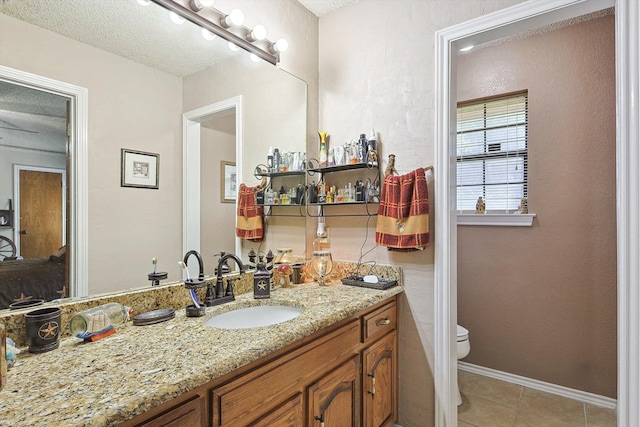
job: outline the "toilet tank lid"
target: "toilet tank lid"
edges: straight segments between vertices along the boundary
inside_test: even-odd
[[[457,325],[457,340],[460,341],[461,339],[463,340],[468,338],[469,332],[467,329],[459,325]]]

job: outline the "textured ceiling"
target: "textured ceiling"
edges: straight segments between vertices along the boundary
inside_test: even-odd
[[[235,54],[220,37],[206,42],[197,26],[187,22],[179,26],[170,21],[167,11],[157,5],[141,6],[134,0],[0,0],[0,13],[29,23],[64,36],[177,76],[186,76],[225,60]],[[45,121],[43,131],[54,121],[64,127],[66,111],[64,98],[0,81],[0,131],[25,132],[29,126],[35,126],[36,121]],[[35,115],[30,122],[25,114]],[[8,40],[0,40],[0,49]]]
[[[321,17],[329,13],[354,3],[358,2],[360,0],[296,0],[315,15]]]
[[[235,54],[227,48],[227,43],[218,37],[211,41],[206,41],[202,36],[199,28],[188,21],[179,26],[170,21],[168,11],[153,3],[148,6],[141,6],[134,0],[0,0],[0,13],[10,16],[109,52],[116,54],[177,76],[185,76],[201,70],[228,58]]]

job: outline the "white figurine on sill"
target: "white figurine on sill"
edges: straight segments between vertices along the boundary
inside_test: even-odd
[[[482,197],[478,197],[478,199],[476,205],[476,209],[475,213],[478,214],[485,214],[485,204]]]
[[[527,198],[523,198],[522,197],[521,202],[518,208],[518,213],[521,214],[528,214],[528,203]]]

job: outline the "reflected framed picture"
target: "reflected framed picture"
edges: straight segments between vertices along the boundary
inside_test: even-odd
[[[221,192],[220,190],[221,203],[235,203],[237,196],[236,169],[236,163],[228,161],[221,161]]]
[[[159,189],[159,154],[137,151],[123,148],[121,151],[121,187],[127,187]]]
[[[9,228],[13,227],[13,211],[11,210],[0,210],[0,228],[5,227],[5,228]]]

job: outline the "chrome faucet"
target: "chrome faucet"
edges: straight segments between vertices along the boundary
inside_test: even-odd
[[[183,261],[187,266],[188,264],[188,259],[191,255],[195,255],[199,265],[198,281],[203,281],[204,279],[204,270],[203,261],[201,256],[198,252],[194,250],[189,250],[185,255]]]
[[[215,295],[210,285],[206,291],[205,304],[207,306],[211,306],[234,300],[234,298],[232,282],[239,279],[227,279],[227,284],[226,291],[223,282],[222,271],[222,267],[228,259],[233,259],[239,267],[240,275],[245,274],[246,270],[244,265],[240,258],[233,254],[229,253],[221,256],[218,261],[218,265],[216,271],[217,275],[215,289]]]

